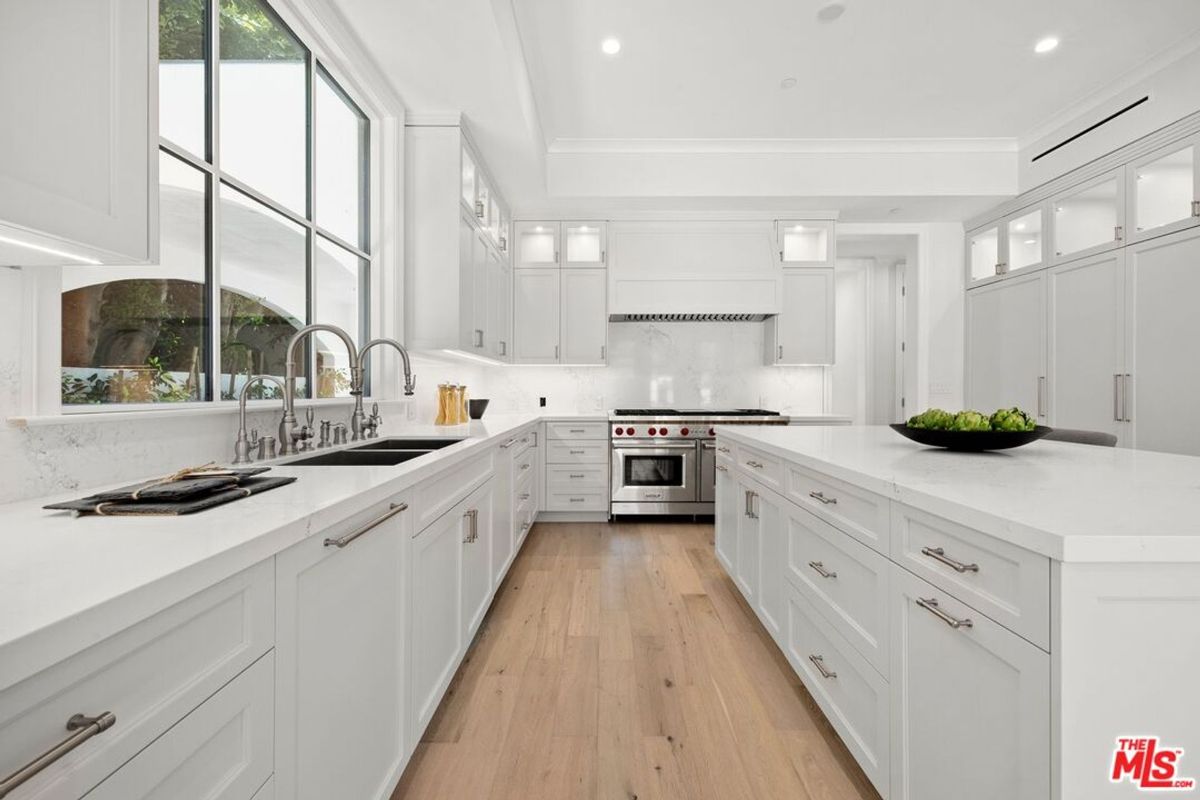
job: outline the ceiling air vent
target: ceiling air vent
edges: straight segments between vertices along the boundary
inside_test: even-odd
[[[1148,94],[1104,118],[1033,157],[1030,162],[1036,162],[1088,134],[1149,101]]]
[[[633,314],[612,314],[609,318],[611,322],[653,322],[657,323],[674,322],[762,322],[769,316],[765,314],[653,314],[647,313],[641,314],[635,313]]]

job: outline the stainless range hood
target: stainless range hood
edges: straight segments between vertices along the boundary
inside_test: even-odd
[[[677,322],[761,322],[773,315],[758,313],[692,313],[688,314],[670,313],[626,313],[624,314],[611,314],[609,318],[610,322],[652,322],[656,323]]]

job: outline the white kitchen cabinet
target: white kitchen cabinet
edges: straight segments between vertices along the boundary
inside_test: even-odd
[[[1001,255],[1001,241],[1000,224],[996,223],[967,233],[967,261],[970,281],[981,280],[1001,274],[1003,270]]]
[[[1125,439],[1124,357],[1125,255],[1121,249],[1058,266],[1048,271],[1047,284],[1048,334],[1047,343],[1047,398],[1049,423],[1056,427],[1109,432]]]
[[[465,210],[471,214],[476,214],[477,204],[477,179],[478,173],[474,157],[464,140],[461,146],[460,152],[461,164],[461,200]]]
[[[519,221],[514,224],[515,254],[515,267],[520,268],[557,268],[561,266],[560,257],[560,224],[555,221]]]
[[[277,794],[283,798],[387,798],[400,772],[405,754],[403,624],[404,548],[412,533],[408,497],[399,497],[327,532],[308,538],[276,557],[277,689],[278,700],[275,763]]]
[[[497,453],[493,483],[493,517],[491,526],[490,551],[491,589],[497,588],[503,580],[515,552],[516,532],[519,528],[515,524],[519,501],[515,494],[518,476],[514,473],[517,467],[514,457],[519,437],[513,437],[500,445]]]
[[[607,261],[607,224],[602,221],[586,221],[582,222],[561,222],[561,233],[563,241],[563,268],[603,268]]]
[[[506,362],[512,359],[511,345],[512,289],[512,270],[508,262],[495,249],[488,247],[485,252],[486,256],[486,274],[487,286],[485,302],[486,306],[486,328],[485,349],[488,355],[497,361]]]
[[[0,127],[0,264],[31,266],[47,265],[152,262],[158,259],[158,158],[157,79],[158,3],[151,0],[99,2],[92,0],[46,0],[34,3],[5,2],[0,9],[0,105],[7,121]]]
[[[490,349],[489,340],[492,334],[488,327],[489,319],[489,250],[486,233],[464,221],[464,226],[468,226],[472,239],[469,251],[464,251],[463,276],[466,283],[464,295],[467,304],[462,311],[470,321],[470,336],[462,344],[463,350],[478,355],[487,355]]]
[[[518,269],[514,270],[513,335],[514,362],[522,364],[554,364],[559,362],[560,350],[560,269]]]
[[[834,363],[835,285],[834,269],[826,268],[783,269],[783,299],[781,312],[765,322],[765,357],[767,365],[830,365]]]
[[[1200,296],[1200,229],[1193,228],[1126,247],[1127,281],[1127,409],[1132,447],[1200,456],[1200,424],[1195,413],[1195,400],[1200,394],[1200,361],[1193,357],[1195,343],[1200,340],[1200,316],[1196,313],[1195,298]]]
[[[1200,224],[1200,157],[1197,153],[1200,136],[1193,135],[1155,151],[1130,163],[1127,168],[1127,196],[1130,230],[1128,238],[1130,242],[1142,241]]]
[[[760,490],[753,484],[744,480],[738,480],[738,495],[740,507],[736,529],[736,541],[737,553],[733,578],[747,601],[753,607],[757,607],[759,590],[761,522],[760,511],[761,505]]]
[[[891,784],[890,800],[959,800],[966,795],[981,800],[1047,800],[1050,796],[1050,658],[1047,653],[895,564],[891,569]]]
[[[966,307],[967,326],[966,401],[968,406],[989,414],[998,408],[1016,406],[1036,415],[1044,423],[1046,414],[1045,393],[1045,279],[1043,273],[1034,273],[975,288],[967,292]]]
[[[606,363],[607,353],[608,318],[606,297],[607,287],[607,275],[604,269],[570,269],[561,270],[561,362],[567,364],[580,364],[601,365]]]
[[[494,582],[493,578],[491,550],[495,529],[495,483],[493,478],[474,491],[460,506],[464,524],[461,589],[462,597],[461,603],[463,632],[462,641],[469,644],[489,608]]]
[[[758,571],[759,589],[755,610],[760,620],[778,644],[783,646],[787,615],[786,580],[785,576],[787,560],[787,529],[782,499],[770,492],[756,491],[755,507],[759,557]]]
[[[777,220],[776,231],[780,260],[786,266],[833,267],[836,260],[835,233],[835,222],[831,220]]]
[[[729,459],[719,456],[716,467],[715,510],[716,521],[714,535],[715,554],[729,575],[737,574],[737,530],[739,516],[744,513],[745,505],[740,503],[739,485]]]
[[[1120,247],[1125,239],[1125,186],[1124,167],[1121,167],[1057,194],[1049,200],[1052,216],[1053,264]]]
[[[1023,209],[1007,217],[1001,224],[1004,237],[1003,250],[1000,256],[1003,273],[1010,273],[1028,269],[1035,269],[1046,263],[1045,243],[1046,223],[1046,208],[1043,204],[1034,207]]]

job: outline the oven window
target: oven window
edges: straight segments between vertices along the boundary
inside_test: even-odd
[[[623,482],[624,486],[679,487],[684,486],[684,465],[685,457],[681,455],[626,455],[624,459],[624,471]]]

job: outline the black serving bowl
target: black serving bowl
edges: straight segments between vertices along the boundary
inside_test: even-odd
[[[979,452],[1008,449],[1025,445],[1042,438],[1051,432],[1053,428],[1038,425],[1033,431],[955,431],[912,428],[903,423],[889,425],[893,430],[907,438],[924,445],[957,451],[972,452]]]
[[[468,412],[470,419],[477,420],[482,418],[490,401],[489,399],[468,399]]]

